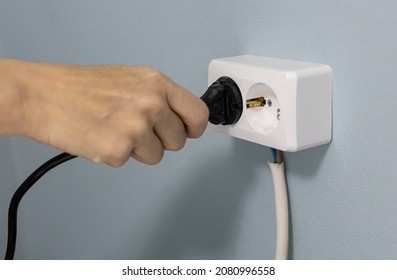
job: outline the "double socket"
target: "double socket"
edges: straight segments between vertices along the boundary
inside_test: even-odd
[[[221,77],[229,77],[236,83],[240,90],[243,102],[243,110],[240,118],[234,125],[212,125],[215,130],[239,138],[284,151],[293,152],[325,144],[331,142],[332,120],[332,69],[328,65],[249,55],[238,56],[211,60],[209,67],[208,85],[211,85]]]

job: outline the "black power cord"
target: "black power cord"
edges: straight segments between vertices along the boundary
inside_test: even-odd
[[[210,112],[209,121],[213,124],[231,125],[237,122],[241,116],[243,108],[243,103],[240,91],[236,83],[230,77],[221,77],[210,86],[201,98],[205,102],[208,107]],[[61,153],[44,163],[29,176],[20,186],[14,194],[10,203],[8,215],[8,234],[6,254],[5,259],[11,261],[14,257],[16,245],[17,229],[17,215],[19,205],[23,197],[32,186],[44,175],[50,170],[63,163],[76,157],[66,153]]]
[[[12,260],[14,257],[16,245],[17,229],[17,218],[18,208],[21,201],[23,197],[32,186],[36,182],[44,175],[49,171],[59,165],[63,163],[76,157],[72,155],[66,153],[62,153],[49,160],[43,164],[30,175],[20,186],[14,194],[10,203],[8,215],[8,232],[7,247],[6,251],[5,260]]]

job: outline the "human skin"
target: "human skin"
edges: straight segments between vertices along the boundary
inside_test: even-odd
[[[178,151],[184,146],[187,138],[199,138],[206,128],[209,112],[204,102],[157,70],[152,68],[122,65],[102,65],[88,66],[31,62],[8,59],[0,59],[0,135],[26,137],[69,153],[99,163],[105,163],[114,167],[120,167],[131,157],[145,164],[157,164],[162,158],[165,150]]]

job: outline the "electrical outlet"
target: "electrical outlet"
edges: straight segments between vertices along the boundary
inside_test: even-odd
[[[209,86],[220,77],[228,77],[234,80],[240,90],[243,101],[243,111],[239,120],[234,125],[212,125],[215,130],[236,137],[284,151],[293,152],[325,144],[331,142],[332,116],[332,68],[327,65],[273,58],[245,55],[211,60],[209,67],[209,76],[208,80]]]

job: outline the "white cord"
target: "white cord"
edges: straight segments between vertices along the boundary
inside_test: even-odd
[[[288,256],[288,230],[289,232],[288,223],[288,202],[287,189],[284,168],[284,162],[278,163],[268,162],[272,174],[274,186],[275,202],[276,224],[276,260],[286,260]]]

